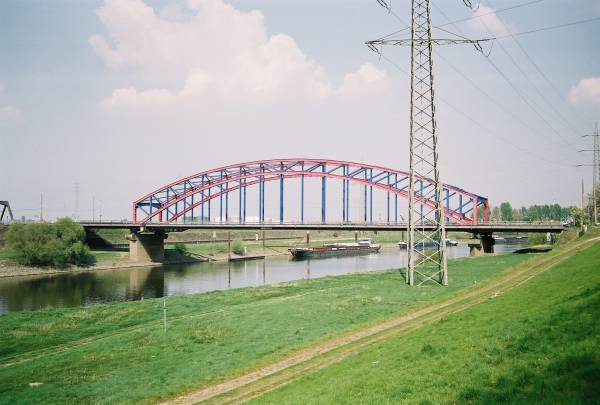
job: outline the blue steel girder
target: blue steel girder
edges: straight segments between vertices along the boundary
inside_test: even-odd
[[[304,177],[321,178],[323,191],[322,204],[326,209],[325,186],[327,178],[344,181],[343,207],[343,221],[349,221],[349,204],[344,201],[349,199],[349,182],[358,183],[370,188],[370,218],[372,222],[372,196],[373,188],[395,194],[395,221],[397,221],[397,196],[407,198],[409,174],[405,172],[378,166],[352,162],[316,159],[278,159],[238,164],[199,173],[174,182],[143,197],[133,203],[133,218],[135,223],[142,223],[166,220],[170,222],[177,221],[195,208],[201,205],[201,220],[204,221],[204,204],[208,204],[210,219],[210,200],[226,197],[226,208],[228,204],[227,195],[233,191],[240,190],[240,202],[248,187],[257,184],[261,186],[259,217],[264,222],[264,183],[280,179],[280,220],[282,220],[283,204],[283,183],[285,179],[300,178],[302,183],[301,200],[301,222],[304,222]],[[460,223],[470,223],[477,218],[466,216],[474,210],[472,205],[489,207],[487,198],[466,191],[457,187],[444,185],[443,194],[448,220]],[[431,203],[436,191],[431,180],[419,177],[421,196],[428,209],[432,208]],[[244,199],[243,217],[240,221],[246,220]],[[326,214],[323,208],[322,220],[326,220]],[[390,220],[389,198],[387,219]],[[142,215],[138,219],[138,209]]]

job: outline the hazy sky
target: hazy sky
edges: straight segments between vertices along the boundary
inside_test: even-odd
[[[89,0],[3,0],[0,4],[0,198],[9,200],[16,214],[34,218],[43,192],[46,217],[72,215],[75,209],[74,183],[79,183],[79,217],[91,218],[92,197],[105,218],[128,218],[131,200],[179,177],[225,164],[265,158],[306,156],[368,162],[408,170],[408,119],[409,80],[404,72],[410,71],[408,48],[386,48],[382,58],[367,49],[363,42],[402,28],[409,19],[409,1],[391,0],[392,14],[374,0],[286,1],[248,0]],[[574,164],[591,162],[591,155],[576,152],[590,146],[580,136],[591,131],[600,111],[600,21],[558,29],[494,41],[488,59],[468,45],[439,47],[434,56],[442,181],[488,196],[495,205],[507,199],[517,206],[538,203],[579,204],[581,178],[591,183],[591,169],[575,169]],[[547,0],[494,15],[493,11],[528,2],[524,0],[483,0],[475,12],[468,10],[460,0],[434,0],[433,25],[437,25],[483,13],[482,17],[442,28],[472,38],[490,38],[600,16],[600,0]],[[433,30],[436,37],[450,35],[440,30]],[[511,83],[494,69],[496,65]]]

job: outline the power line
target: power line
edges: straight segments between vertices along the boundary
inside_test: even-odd
[[[550,168],[556,169],[557,164],[566,168],[572,168],[572,165],[567,165],[547,159],[523,148],[515,144],[508,139],[491,130],[457,107],[447,100],[438,95],[436,97],[445,104],[457,112],[495,138],[499,139],[526,155],[537,159],[548,164]],[[381,57],[406,76],[411,75],[396,63],[385,55],[381,55]],[[437,53],[438,57],[439,53]]]
[[[580,134],[580,131],[572,125],[570,121],[565,118],[562,114],[547,97],[544,97],[539,89],[529,78],[504,47],[500,42],[499,44],[500,48],[507,54],[517,69],[524,75],[527,80],[534,88],[538,94],[550,107],[553,111],[565,124],[572,131],[576,134]],[[509,27],[501,20],[499,21],[511,36],[514,41],[522,52],[540,75],[545,78],[547,82],[550,82],[539,66],[535,62],[517,38],[513,36]],[[483,24],[489,29],[485,23]],[[550,85],[553,87],[551,82]]]
[[[573,166],[567,165],[555,161],[551,161],[541,156],[537,156],[531,152],[519,147],[506,139],[498,136],[469,116],[448,102],[440,98],[443,102],[487,132],[502,139],[508,144],[520,151],[552,165],[554,167],[558,164],[568,168]],[[495,63],[488,58],[486,58],[489,62],[517,94],[536,114],[544,122],[557,134],[562,138],[562,136],[539,112],[525,97]],[[540,135],[537,131],[528,125],[520,118],[506,109],[503,104],[496,101],[486,92],[481,89],[481,88],[455,67],[450,66],[478,90],[508,114],[515,118],[526,127]],[[454,24],[440,8],[434,3],[431,4],[449,22],[443,26]],[[388,58],[380,53],[380,56],[405,74],[409,74]],[[540,2],[541,0],[523,4],[522,6]],[[518,7],[512,7],[508,9],[513,9]],[[491,14],[491,12],[480,15]],[[439,51],[436,55],[440,56]],[[460,31],[460,27],[456,28]],[[396,15],[395,17],[399,19]]]
[[[534,4],[539,3],[546,0],[534,0],[528,2],[519,4],[490,12],[484,13],[461,19],[452,21],[435,27],[438,28],[458,23],[480,18],[488,15],[500,13]],[[393,32],[382,37],[379,39],[384,39],[402,32],[409,30],[411,28],[409,26]],[[397,14],[391,11],[391,6],[388,8],[382,4],[379,0],[376,0],[393,15],[404,25],[409,25],[401,19]],[[435,3],[432,3],[435,8]]]
[[[389,4],[384,0],[377,0],[378,3],[384,8],[388,10],[388,13],[392,15],[397,19],[404,25],[408,25],[407,23],[392,10],[391,1]],[[407,27],[400,31],[403,31],[411,28]],[[384,38],[379,38],[382,39]]]
[[[526,35],[534,33],[557,29],[571,26],[583,24],[592,22],[600,20],[600,17],[593,18],[566,23],[552,26],[544,27],[532,30],[521,32],[516,33],[512,33],[507,35],[496,37],[493,39],[503,39],[518,36]]]
[[[525,49],[517,38],[513,38],[515,42],[526,57],[539,74],[549,83],[552,88],[556,90],[553,85],[537,64]],[[579,132],[577,128],[568,120],[562,115],[558,109],[554,107],[554,105],[537,90],[543,100],[545,100],[552,109],[557,116],[561,118],[566,125],[571,130],[575,133]],[[561,97],[560,97],[563,101],[565,100]]]
[[[478,91],[482,94],[487,98],[501,110],[511,117],[517,121],[526,128],[543,138],[543,136],[538,130],[531,126],[524,120],[516,114],[508,109],[503,103],[497,100],[482,88],[453,64],[446,58],[438,52],[435,54],[442,59],[445,63]],[[549,161],[539,156],[537,157],[545,161]]]
[[[533,105],[523,94],[518,88],[508,77],[490,58],[486,58],[488,61],[497,72],[502,77],[529,108],[555,133],[562,139],[563,137],[549,122]],[[571,146],[568,142],[564,142],[566,146]]]
[[[489,12],[479,14],[469,17],[457,20],[451,21],[448,18],[448,22],[437,27],[437,28],[454,24],[480,18],[488,15],[495,14],[527,6],[545,1],[546,0],[535,0],[519,4],[501,9],[499,9]]]
[[[543,115],[533,106],[533,102],[528,101],[525,96],[510,80],[488,56],[487,59],[490,63],[519,95],[520,97],[551,130],[562,139],[568,142],[561,133],[557,131]],[[498,42],[499,47],[528,82],[542,99],[546,100],[537,86],[533,82],[526,73],[502,44],[501,42]],[[488,31],[490,31],[489,26],[482,20],[483,24]]]
[[[489,54],[486,58],[488,61],[497,71],[526,104],[533,110],[536,115],[546,123],[546,125],[562,139],[563,137],[537,110],[537,109],[533,107],[532,103],[526,99],[524,94],[518,90],[518,89],[499,68],[489,57]],[[547,100],[541,93],[541,92],[517,63],[507,50],[499,43],[502,50],[531,85],[542,99]],[[434,4],[436,8],[445,19],[449,21],[449,19],[442,9]],[[481,21],[489,32],[490,30],[485,21]],[[456,28],[461,32],[460,28],[453,23]],[[552,105],[551,108],[555,109]]]
[[[491,38],[490,39],[500,40],[513,37],[527,35],[540,32],[552,30],[594,22],[600,20],[600,17],[594,17],[594,18],[579,20],[561,24],[539,28],[531,30],[508,34]],[[440,28],[440,27],[466,21],[479,18],[492,13],[490,12],[458,20],[448,22],[439,26],[434,26],[434,28]],[[409,29],[409,26],[404,28],[390,33],[379,38],[380,39],[385,39]],[[392,14],[405,24],[400,17],[395,14]],[[493,13],[497,14],[503,10],[496,10]],[[524,4],[525,5],[533,4],[533,2]]]
[[[563,103],[568,106],[571,112],[578,116],[577,118],[584,121],[589,119],[580,114],[572,105],[568,103],[563,95],[557,87],[547,76],[544,72],[535,61],[525,49],[520,42],[516,37],[512,36],[512,38],[521,50],[525,55],[529,61],[540,75],[547,83],[554,92],[558,99]],[[509,33],[513,34],[512,33],[509,27],[502,21],[503,24]],[[569,123],[569,124],[573,130],[574,128],[576,133],[580,132],[576,128]],[[491,4],[489,0],[488,1]]]

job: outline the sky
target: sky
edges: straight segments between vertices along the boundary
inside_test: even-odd
[[[384,9],[376,0],[284,1],[254,0],[54,0],[4,0],[0,2],[0,200],[9,200],[17,217],[37,218],[42,194],[45,219],[68,215],[82,218],[128,219],[133,200],[180,177],[227,164],[268,158],[303,157],[359,161],[408,171],[410,72],[410,49],[401,47],[384,47],[381,56],[369,50],[363,43],[406,27],[411,14],[408,0],[386,0],[392,10]],[[600,21],[511,37],[518,33],[600,16],[600,0],[482,0],[469,9],[459,0],[437,0],[432,5],[433,36],[456,37],[446,32],[477,39],[503,37],[483,44],[483,54],[469,45],[440,46],[433,51],[441,180],[489,198],[493,205],[509,200],[515,207],[540,203],[579,204],[582,178],[589,188],[592,170],[574,165],[591,162],[592,154],[578,150],[590,148],[589,135],[600,112]],[[505,11],[500,10],[525,3],[531,4]],[[454,25],[447,22],[468,19]]]

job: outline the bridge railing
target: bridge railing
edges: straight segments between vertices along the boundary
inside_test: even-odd
[[[319,222],[303,222],[291,220],[282,222],[276,221],[248,221],[241,223],[237,221],[225,221],[185,222],[181,221],[166,223],[158,221],[153,222],[151,221],[141,224],[136,223],[126,220],[81,220],[78,222],[85,226],[102,225],[109,225],[129,227],[135,226],[170,225],[183,228],[187,226],[191,228],[198,225],[207,227],[223,225],[244,227],[244,225],[251,226],[283,226],[296,225],[300,228],[304,228],[312,226],[318,227],[325,226],[362,226],[383,227],[389,226],[408,227],[408,221],[375,221],[371,222],[359,221],[329,221],[325,223]],[[500,228],[505,227],[517,227],[521,226],[525,227],[540,226],[564,227],[566,225],[558,221],[491,221],[486,223],[472,224],[465,224],[450,222],[446,224],[449,227],[469,227],[476,226],[483,227],[487,226]],[[428,223],[422,223],[418,225],[428,226]]]

